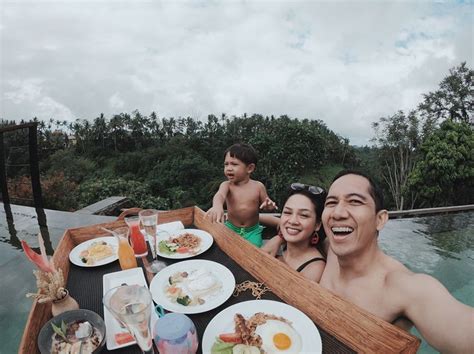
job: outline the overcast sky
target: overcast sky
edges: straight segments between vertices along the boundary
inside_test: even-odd
[[[12,120],[33,118],[68,120],[79,118],[93,119],[103,112],[109,119],[113,114],[137,110],[146,115],[154,111],[161,117],[191,116],[203,120],[210,114],[240,115],[253,113],[323,120],[329,128],[357,145],[367,144],[373,135],[370,123],[401,110],[413,109],[422,99],[422,94],[435,90],[451,68],[465,61],[473,69],[473,1],[467,1],[155,1],[69,0],[43,1],[0,0],[0,69],[0,118]]]

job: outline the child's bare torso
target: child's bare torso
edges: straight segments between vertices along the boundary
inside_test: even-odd
[[[250,179],[248,182],[241,184],[237,184],[229,183],[229,191],[227,195],[226,201],[228,216],[228,220],[237,227],[249,227],[257,224],[259,219],[259,208],[261,200],[260,194],[261,186],[259,182]]]

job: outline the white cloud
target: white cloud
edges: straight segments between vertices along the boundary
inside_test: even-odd
[[[113,93],[115,94],[111,96],[109,100],[109,105],[112,110],[120,110],[124,108],[125,104],[118,93]]]
[[[4,98],[11,101],[15,104],[22,104],[28,102],[32,102],[40,97],[41,93],[41,87],[42,79],[33,79],[22,80],[11,80],[6,83],[12,88],[12,91],[4,92]]]
[[[35,116],[41,119],[45,119],[54,118],[62,120],[72,120],[74,116],[69,108],[53,99],[53,98],[43,94],[43,80],[35,78],[25,80],[11,80],[7,82],[7,86],[11,87],[11,90],[4,93],[2,101],[14,103],[13,105],[21,107],[27,107],[32,110],[26,114],[22,109],[22,117],[29,113],[31,119],[34,115]]]
[[[39,101],[37,103],[37,110],[38,114],[35,115],[44,119],[47,117],[54,118],[62,120],[70,121],[74,119],[74,116],[70,109],[64,105],[56,101],[50,97],[44,97]]]
[[[7,2],[2,16],[1,55],[2,99],[1,117],[8,119],[24,118],[25,114],[38,115],[39,103],[47,96],[57,104],[56,109],[50,104],[50,111],[70,117],[93,118],[102,112],[109,116],[115,113],[137,109],[146,114],[155,111],[161,116],[193,116],[199,118],[224,112],[230,115],[258,113],[324,120],[328,127],[357,145],[367,143],[373,134],[369,123],[400,110],[415,108],[422,94],[435,89],[450,68],[465,60],[472,65],[473,4],[386,1],[380,2],[340,1],[336,2],[274,1],[219,2],[209,1],[112,2],[96,1],[55,1],[26,4]],[[16,89],[12,82],[23,83]],[[37,93],[36,99],[26,99]]]

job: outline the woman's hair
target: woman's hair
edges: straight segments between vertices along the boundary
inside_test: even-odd
[[[314,207],[316,214],[316,222],[321,224],[320,228],[317,232],[319,236],[319,241],[317,245],[316,245],[321,252],[322,247],[320,247],[326,237],[322,223],[322,213],[324,208],[325,200],[327,194],[324,190],[321,194],[315,194],[311,192],[306,188],[298,190],[294,190],[290,188],[286,199],[284,204],[285,205],[288,200],[291,196],[299,194],[305,196],[310,200]]]

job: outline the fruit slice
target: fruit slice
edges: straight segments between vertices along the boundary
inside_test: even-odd
[[[220,334],[219,337],[223,342],[230,343],[242,343],[242,341],[241,336],[237,333],[222,333],[224,334]]]
[[[115,340],[118,345],[122,345],[129,342],[134,341],[134,337],[129,333],[127,332],[123,332],[121,333],[117,333],[115,336]]]

